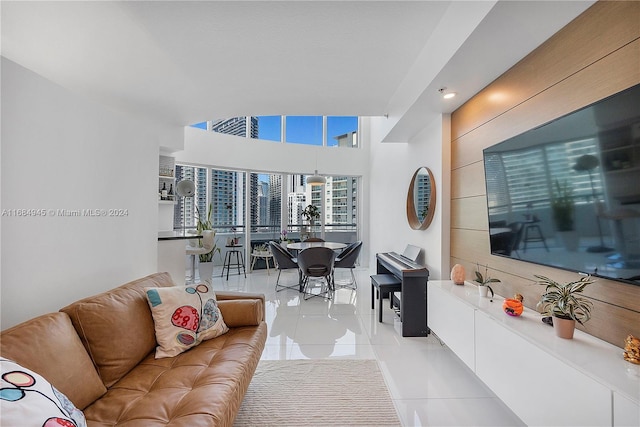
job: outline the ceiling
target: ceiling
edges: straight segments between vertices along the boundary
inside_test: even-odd
[[[242,115],[331,115],[388,116],[392,119],[388,132],[391,138],[408,139],[429,113],[451,112],[591,5],[594,1],[539,2],[533,1],[229,1],[23,2],[1,1],[2,55],[66,88],[115,108],[181,126],[212,119]],[[445,103],[436,89],[445,86],[459,95]]]

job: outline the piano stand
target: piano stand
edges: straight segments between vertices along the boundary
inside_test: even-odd
[[[378,298],[381,302],[388,293],[392,304],[394,299],[399,300],[399,312],[403,337],[413,337],[426,336],[430,333],[427,324],[427,285],[429,273],[427,268],[406,257],[392,252],[376,254],[377,263],[376,270],[376,275],[372,276],[372,286],[376,288],[376,281],[379,294]],[[384,288],[385,280],[395,278],[394,287],[392,292]],[[381,322],[381,309],[380,308],[379,318]]]
[[[374,287],[377,291],[378,307],[378,321],[382,324],[382,312],[383,298],[386,292],[389,294],[390,308],[393,308],[393,296],[394,292],[401,292],[402,288],[402,282],[392,274],[377,274],[375,275],[371,275],[371,303],[372,309],[375,309],[374,298]]]

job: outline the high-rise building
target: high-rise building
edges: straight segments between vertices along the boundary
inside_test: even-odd
[[[327,178],[326,188],[325,192],[326,196],[326,214],[325,216],[326,224],[356,224],[356,212],[357,178],[344,176],[334,176]]]
[[[244,225],[244,218],[242,214],[245,199],[243,194],[246,189],[246,185],[239,187],[239,183],[242,179],[238,177],[239,173],[231,171],[215,171],[216,173],[212,175],[211,185],[212,191],[212,198],[229,197],[230,192],[233,191],[234,196],[221,203],[229,213],[218,212],[220,216],[219,219],[224,221],[216,224]],[[212,131],[227,134],[244,137],[248,135],[252,138],[258,138],[258,117],[238,117],[213,121],[208,123],[208,129]],[[250,224],[260,224],[259,218],[258,195],[258,174],[250,174],[248,183],[250,190],[249,216]],[[234,186],[233,190],[229,187],[230,182],[234,182]],[[235,178],[230,178],[232,174]]]
[[[345,225],[357,223],[357,195],[358,181],[357,177],[341,176],[327,176],[325,186],[311,186],[307,185],[304,191],[306,198],[306,204],[312,204],[316,206],[320,209],[324,224],[329,227],[333,225]],[[322,197],[324,198],[324,210],[322,206]],[[336,227],[337,231],[345,227]]]
[[[207,169],[180,165],[175,165],[175,171],[176,183],[185,180],[190,180],[194,182],[195,189],[195,193],[193,197],[181,197],[176,194],[176,204],[174,210],[174,227],[178,228],[183,227],[192,227],[196,226],[197,220],[197,212],[200,211],[202,215],[207,215],[206,194],[206,177]]]
[[[295,193],[291,192],[293,193],[288,193],[288,224],[302,224],[302,212],[305,208],[306,204],[306,197],[304,193]]]
[[[230,171],[211,169],[210,192],[210,200],[214,207],[211,218],[213,225],[232,226],[243,224],[242,212],[241,208],[243,204],[243,183],[242,174]]]
[[[269,206],[268,222],[266,224],[273,226],[281,224],[282,192],[282,175],[278,174],[271,174],[269,177],[269,186],[268,190]],[[282,226],[286,228],[286,225]]]
[[[263,226],[269,224],[269,208],[270,204],[269,193],[269,183],[265,181],[260,181],[258,185],[257,201],[258,203],[258,225]]]
[[[333,137],[337,140],[337,146],[342,147],[346,147],[353,148],[358,146],[357,131],[353,131],[345,134]]]
[[[246,137],[248,132],[251,138],[258,138],[258,117],[249,117],[249,129],[247,132],[247,117],[241,116],[243,117],[237,117],[212,121],[208,126],[210,131],[239,136]]]

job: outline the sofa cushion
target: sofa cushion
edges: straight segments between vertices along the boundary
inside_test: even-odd
[[[78,408],[83,409],[104,394],[106,390],[90,358],[82,344],[69,318],[66,314],[58,312],[40,316],[15,326],[2,332],[0,336],[0,353],[3,357],[16,361],[21,365],[38,373],[44,377],[62,393],[68,397]]]
[[[68,398],[61,393],[39,374],[22,366],[15,362],[4,358],[0,358],[0,411],[3,425],[10,426],[19,426],[34,425],[46,427],[63,426],[86,427],[86,421],[82,412],[76,408]]]
[[[105,385],[109,388],[145,358],[156,347],[154,325],[144,289],[148,287],[158,287],[175,286],[168,273],[157,273],[131,282],[109,291],[78,301],[60,310],[69,315],[73,324],[96,367]]]
[[[205,283],[191,285],[160,288],[146,288],[147,297],[154,321],[157,344],[155,358],[172,357],[183,352],[205,340],[212,339],[229,331],[218,308],[215,293],[210,285]]]
[[[228,333],[204,342],[193,348],[172,358],[155,359],[153,352],[123,378],[111,387],[105,396],[83,411],[89,424],[99,426],[121,426],[129,425],[152,426],[169,424],[173,427],[184,426],[231,426],[253,375],[263,349],[267,332],[266,324],[262,322],[257,326],[232,328]]]

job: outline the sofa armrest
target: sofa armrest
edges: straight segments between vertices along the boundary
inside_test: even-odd
[[[237,299],[233,300],[222,300],[217,302],[224,321],[227,326],[231,328],[235,327],[250,326],[258,326],[264,319],[264,307],[263,300],[259,299]]]
[[[262,316],[261,320],[265,320],[264,315],[264,311],[266,304],[265,299],[265,295],[260,293],[250,293],[231,291],[216,291],[216,298],[218,302],[230,300],[234,300],[255,299],[261,301],[262,311]]]
[[[252,293],[233,291],[215,290],[217,301],[235,299],[261,299],[264,303],[265,295],[261,293]]]

